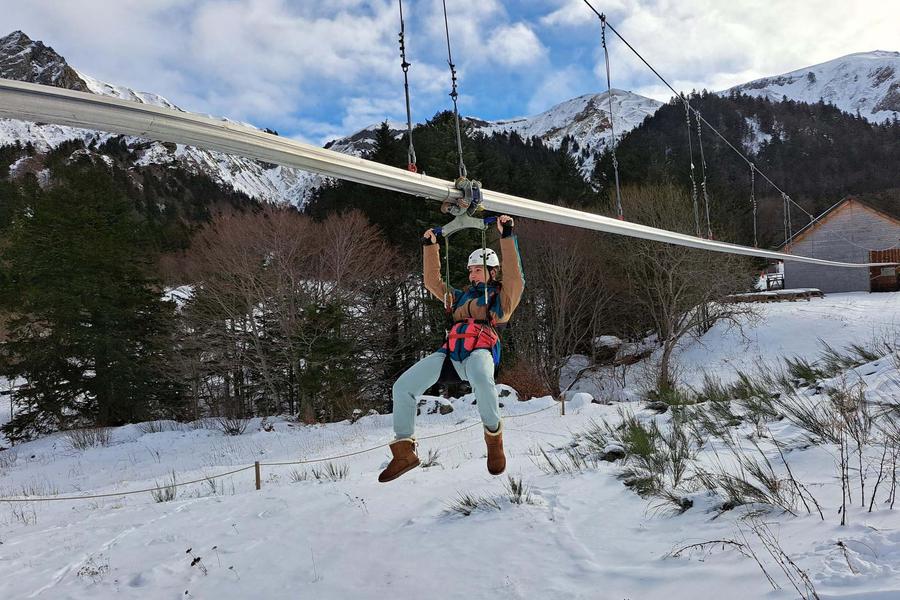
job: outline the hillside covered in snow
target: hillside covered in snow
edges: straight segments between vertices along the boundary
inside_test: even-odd
[[[762,78],[730,88],[722,94],[736,92],[753,96],[767,98],[774,102],[780,101],[784,98],[812,104],[821,100],[851,114],[856,114],[876,124],[900,118],[900,51],[874,51],[852,54],[826,62],[779,75]]]
[[[135,165],[176,165],[194,173],[204,173],[219,185],[228,187],[261,201],[302,205],[313,187],[320,184],[322,178],[311,173],[179,144],[166,144],[126,135],[124,144],[136,154]],[[100,81],[71,67],[64,58],[42,42],[33,40],[20,30],[0,38],[0,78],[50,85],[176,110],[183,110],[162,96]],[[86,146],[101,145],[115,136],[107,133],[51,124],[41,124],[0,118],[0,146],[18,143],[24,146],[29,143],[37,153],[44,153],[68,140],[83,140]],[[27,160],[17,166],[26,169]]]
[[[391,415],[372,415],[329,425],[308,425],[280,418],[250,420],[241,435],[224,435],[221,422],[153,422],[88,433],[59,433],[0,452],[0,596],[7,598],[246,598],[374,598],[435,595],[445,598],[625,598],[687,600],[723,595],[735,600],[812,598],[886,600],[900,596],[900,507],[895,506],[900,442],[897,427],[900,378],[896,326],[899,313],[897,294],[844,294],[807,302],[764,305],[741,329],[717,327],[684,347],[679,359],[685,387],[681,401],[647,402],[641,398],[639,364],[612,376],[624,381],[625,401],[615,401],[607,391],[569,393],[564,416],[556,399],[524,399],[503,387],[508,476],[487,475],[479,416],[470,396],[452,399],[423,397],[417,425],[422,466],[390,484],[376,484],[376,474],[386,464]],[[256,491],[253,464],[261,462],[261,489]],[[24,497],[69,498],[86,499],[37,502]],[[821,353],[825,342],[837,351],[829,358]],[[704,370],[717,384],[701,383]]]

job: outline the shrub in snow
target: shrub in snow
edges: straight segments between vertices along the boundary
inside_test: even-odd
[[[523,483],[521,475],[517,478],[511,475],[509,475],[507,480],[504,485],[506,489],[509,500],[513,504],[533,504],[533,499],[529,487]]]
[[[428,410],[428,414],[437,414],[444,415],[452,413],[454,409],[451,403],[448,399],[442,398],[437,398],[434,403]]]
[[[543,448],[539,448],[538,452],[532,459],[536,466],[545,473],[557,475],[579,473],[586,469],[596,466],[596,459],[591,455],[582,451],[576,446],[567,446],[562,448],[554,449],[549,452]]]
[[[435,466],[440,465],[440,462],[438,461],[440,452],[438,448],[429,448],[427,455],[424,459],[421,460],[420,465],[421,468],[429,468]]]
[[[464,516],[469,516],[478,510],[501,510],[499,503],[493,498],[460,492],[455,500],[451,502],[445,510],[445,514],[460,514]]]
[[[87,559],[77,571],[76,576],[83,579],[88,579],[95,584],[101,582],[105,576],[109,573],[110,568],[108,558],[101,554],[100,556],[89,555]]]
[[[17,451],[13,448],[8,448],[10,449],[0,450],[0,469],[6,469],[12,467],[15,463],[18,456]]]
[[[235,436],[243,434],[245,432],[250,420],[246,418],[234,417],[218,417],[216,422],[220,430],[227,435],[231,435]]]
[[[313,477],[318,481],[324,481],[326,480],[335,482],[346,478],[349,473],[349,469],[348,465],[337,465],[329,461],[324,467],[314,467],[311,472]]]
[[[303,482],[309,480],[309,472],[305,470],[301,471],[296,469],[291,469],[289,476],[291,481],[295,483]]]
[[[177,495],[177,484],[175,471],[172,471],[170,480],[163,485],[156,482],[157,489],[152,490],[151,494],[155,502],[160,503],[168,502],[174,500]]]
[[[91,447],[101,446],[105,447],[109,445],[110,441],[110,429],[103,427],[96,427],[66,431],[66,437],[68,442],[73,449],[80,450],[84,450]]]
[[[188,428],[186,425],[170,420],[159,420],[155,421],[150,421],[137,424],[137,427],[140,432],[144,434],[148,434],[172,431],[184,431]]]

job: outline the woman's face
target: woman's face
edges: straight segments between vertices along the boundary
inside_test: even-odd
[[[481,283],[485,283],[485,277],[484,270],[483,266],[468,266],[468,278],[470,283],[474,284]]]

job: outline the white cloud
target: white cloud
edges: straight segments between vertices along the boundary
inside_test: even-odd
[[[507,18],[505,10],[498,0],[456,0],[447,4],[447,16],[451,50],[454,63],[462,67],[482,65],[490,61],[490,48],[493,41],[489,34],[493,27],[506,22]],[[433,1],[426,5],[431,9],[420,16],[419,23],[427,33],[428,44],[434,49],[433,58],[443,62],[447,60],[446,34],[443,9],[441,1]]]
[[[503,66],[517,68],[531,65],[546,58],[547,50],[532,29],[524,23],[517,23],[512,25],[505,25],[500,27],[491,34],[486,46],[492,60]]]
[[[187,110],[231,117],[313,140],[383,119],[405,120],[397,35],[399,24],[396,0],[153,0],[78,0],[32,0],[4,3],[4,23],[54,47],[77,68],[101,80],[161,94]],[[591,2],[678,89],[722,89],[763,76],[773,75],[860,51],[899,49],[895,23],[900,22],[900,3],[860,0],[852,6],[832,0],[758,2],[747,0],[616,0]],[[599,46],[597,18],[581,0],[553,0],[540,3],[533,0],[448,0],[450,37],[460,79],[461,111],[474,116],[487,111],[497,117],[539,112],[574,94],[605,90],[606,73]],[[418,0],[404,3],[413,115],[418,122],[449,106],[450,83],[441,0]],[[671,94],[610,31],[612,85],[666,100]]]
[[[900,20],[900,4],[862,0],[851,7],[836,1],[751,3],[746,1],[688,0],[680,2],[669,0],[652,0],[629,4],[625,9],[609,11],[609,22],[677,89],[687,86],[716,90],[763,76],[778,74],[855,52],[872,50],[878,48],[897,49],[896,23]],[[659,80],[617,39],[610,34],[609,44],[614,75],[635,86],[656,84]],[[602,54],[596,54],[595,73],[605,78]]]
[[[576,27],[592,26],[596,24],[597,15],[585,4],[584,0],[556,0],[559,7],[539,19],[541,24],[551,27],[569,26]],[[625,4],[620,0],[592,0],[591,4],[597,12],[621,11],[625,9]]]

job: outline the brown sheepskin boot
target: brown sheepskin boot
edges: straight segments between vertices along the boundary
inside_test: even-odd
[[[391,442],[390,447],[393,457],[387,467],[379,476],[379,482],[389,482],[399,477],[419,465],[420,463],[415,451],[415,440],[411,438],[406,438]]]
[[[491,432],[485,427],[484,434],[487,450],[487,467],[490,474],[495,475],[500,475],[505,471],[506,465],[506,459],[504,454],[502,434],[503,429],[502,420],[497,431]]]

